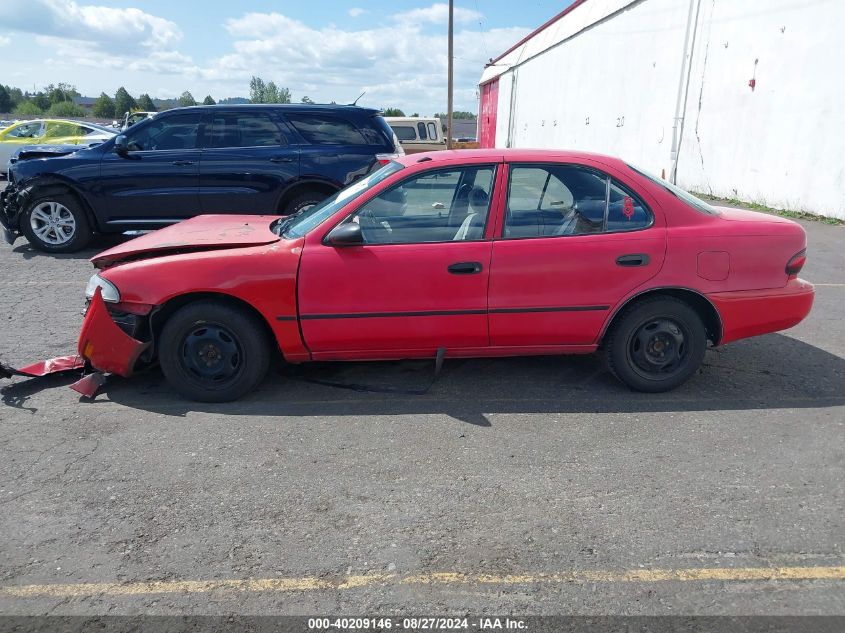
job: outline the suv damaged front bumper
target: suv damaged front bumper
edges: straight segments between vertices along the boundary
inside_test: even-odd
[[[14,181],[10,180],[4,190],[0,191],[0,227],[2,227],[3,238],[7,243],[12,244],[21,235],[19,224],[20,213],[31,193],[31,188],[19,189]]]
[[[88,372],[94,370],[69,387],[88,397],[93,397],[105,381],[105,373],[129,377],[133,374],[141,356],[151,346],[151,342],[138,341],[124,330],[140,331],[134,324],[146,323],[146,318],[122,319],[119,325],[101,297],[101,289],[97,288],[85,314],[77,345],[78,355],[60,357],[32,364],[18,369],[0,363],[0,378],[10,378],[14,375],[32,377],[39,377],[75,371]]]

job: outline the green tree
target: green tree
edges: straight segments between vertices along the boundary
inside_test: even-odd
[[[453,111],[453,120],[472,120],[476,118],[476,114],[466,111]],[[433,116],[442,120],[440,121],[445,121],[448,117],[447,113],[435,113]]]
[[[19,103],[14,109],[13,114],[20,116],[34,116],[41,115],[43,111],[34,101],[24,100]]]
[[[0,112],[6,113],[11,111],[13,107],[12,99],[6,87],[0,84]]]
[[[307,96],[303,96],[301,100],[301,103],[306,104],[314,104],[314,101],[309,97],[306,95]]]
[[[135,100],[122,85],[117,91],[114,98],[115,116],[118,117],[122,117],[126,113],[137,107],[137,104]]]
[[[383,116],[390,117],[404,117],[405,113],[401,109],[392,107],[388,107],[383,109]]]
[[[137,106],[141,111],[152,112],[158,111],[152,100],[149,94],[145,93],[140,95],[137,101]]]
[[[266,86],[264,82],[260,77],[252,76],[250,83],[250,101],[253,103],[266,103],[265,99],[266,95]]]
[[[24,98],[26,98],[34,103],[42,112],[50,107],[51,103],[46,93],[40,90],[39,92],[31,94],[27,93]]]
[[[207,95],[203,101],[204,106],[205,105],[214,105],[216,104],[215,100],[210,96],[212,95]]]
[[[192,95],[189,91],[184,91],[178,99],[178,105],[181,107],[192,106],[197,105],[196,101]]]
[[[290,103],[291,101],[290,92],[288,88],[278,88],[275,83],[272,81],[266,84],[264,98],[264,103],[283,104]]]
[[[103,92],[96,101],[93,107],[93,113],[95,117],[110,119],[115,117],[115,103],[108,95]]]
[[[74,98],[81,96],[80,94],[72,84],[64,83],[60,83],[56,85],[50,84],[45,88],[45,92],[51,104],[54,104],[64,102],[72,102]]]
[[[24,100],[23,92],[20,88],[12,87],[7,87],[12,103],[13,108]]]
[[[48,115],[55,117],[65,118],[72,117],[84,117],[86,113],[85,110],[71,101],[59,101],[50,106],[47,112]]]

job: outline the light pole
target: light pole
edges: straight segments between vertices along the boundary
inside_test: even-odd
[[[447,148],[452,149],[453,104],[453,24],[454,0],[449,0],[448,31],[448,93],[447,116]]]

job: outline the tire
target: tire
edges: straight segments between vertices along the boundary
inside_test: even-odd
[[[286,203],[282,211],[283,215],[291,215],[320,203],[328,197],[327,195],[316,192],[306,192],[296,196]]]
[[[50,253],[71,253],[83,249],[91,240],[92,234],[86,213],[79,201],[74,195],[67,193],[59,193],[39,197],[29,204],[20,218],[19,223],[20,229],[32,246],[39,250]]]
[[[265,376],[269,368],[271,344],[265,333],[265,326],[258,318],[242,309],[214,301],[197,301],[181,308],[166,321],[159,342],[159,360],[163,373],[173,388],[191,400],[206,402],[226,402],[238,399],[255,388]]]
[[[634,390],[654,393],[668,391],[677,387],[690,378],[699,368],[705,355],[707,344],[706,329],[700,316],[689,304],[671,297],[656,297],[638,302],[625,309],[613,326],[605,341],[606,363],[611,373]]]

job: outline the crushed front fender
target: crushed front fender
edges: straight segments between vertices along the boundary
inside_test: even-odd
[[[78,353],[96,369],[104,372],[117,374],[126,378],[132,375],[136,364],[141,354],[149,347],[150,343],[138,341],[125,333],[112,319],[101,296],[101,289],[97,288],[85,316],[78,340]]]

